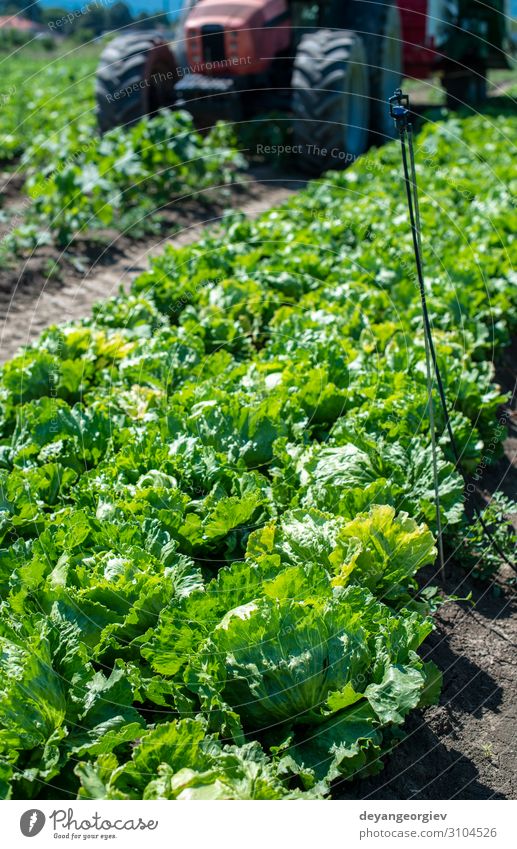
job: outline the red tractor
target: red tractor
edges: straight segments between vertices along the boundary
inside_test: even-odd
[[[133,122],[164,107],[184,108],[191,112],[200,129],[222,118],[236,122],[273,112],[292,116],[294,147],[304,168],[316,172],[345,163],[364,151],[372,139],[378,142],[394,134],[386,103],[403,76],[423,79],[440,70],[450,103],[476,104],[485,97],[487,68],[508,67],[508,19],[505,0],[397,0],[238,0],[187,0],[171,40],[159,33],[133,33],[117,37],[103,51],[97,78],[97,112],[101,131]]]

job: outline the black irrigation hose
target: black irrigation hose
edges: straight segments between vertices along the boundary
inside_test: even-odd
[[[409,111],[408,107],[409,103],[408,97],[398,90],[390,100],[390,113],[394,119],[400,136],[404,177],[419,287],[424,323],[424,331],[427,337],[441,405],[443,411],[447,433],[455,459],[456,468],[462,477],[466,487],[468,483],[468,479],[461,466],[460,457],[449,414],[444,387],[438,363],[434,344],[428,310],[419,240],[420,236],[415,214],[415,205],[418,201],[416,179],[414,173],[411,181],[408,162],[407,143],[412,156],[412,126],[408,121]],[[502,550],[489,527],[483,517],[482,512],[474,502],[473,507],[482,528],[491,546],[502,560],[517,573],[517,565],[511,562]]]

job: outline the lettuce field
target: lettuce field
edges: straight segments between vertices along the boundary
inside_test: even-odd
[[[191,117],[186,113],[163,112],[153,121],[143,120],[129,130],[115,129],[100,138],[96,125],[94,95],[94,82],[99,48],[74,47],[52,59],[45,58],[35,61],[24,53],[0,62],[3,74],[2,109],[0,113],[0,160],[23,178],[24,202],[12,210],[0,208],[0,227],[6,231],[0,238],[0,267],[12,261],[13,254],[21,255],[50,244],[66,248],[75,236],[93,237],[108,229],[137,236],[159,226],[159,211],[175,198],[189,191],[201,192],[211,186],[231,183],[236,169],[243,164],[229,126],[221,123],[203,137],[194,130]]]
[[[437,703],[442,671],[421,653],[442,596],[418,572],[436,563],[435,514],[422,323],[400,167],[400,149],[393,143],[362,158],[347,172],[329,174],[253,222],[234,212],[190,247],[170,248],[133,282],[131,292],[98,304],[86,320],[54,327],[3,367],[0,378],[1,604],[0,777],[4,798],[179,799],[320,799],[382,769],[413,710]],[[495,381],[492,362],[508,344],[517,325],[517,170],[508,140],[515,137],[517,118],[474,118],[438,122],[419,134],[417,154],[431,320],[464,474],[470,475],[502,450],[496,414],[504,399]],[[468,565],[476,543],[467,523],[463,482],[437,409],[442,520],[448,556]]]

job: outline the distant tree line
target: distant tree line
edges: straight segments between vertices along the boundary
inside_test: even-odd
[[[140,28],[153,29],[161,25],[167,26],[169,22],[166,13],[154,14],[150,16],[143,13],[134,17],[126,3],[121,0],[110,5],[108,0],[77,0],[76,11],[60,7],[58,1],[55,6],[43,7],[36,1],[31,3],[31,0],[0,0],[0,15],[18,14],[46,27],[50,34],[70,36],[79,41],[87,41],[107,31],[116,30],[136,24]]]

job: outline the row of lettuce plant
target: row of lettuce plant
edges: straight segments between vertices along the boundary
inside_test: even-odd
[[[206,189],[231,184],[237,170],[244,165],[230,126],[222,122],[204,135],[196,132],[190,115],[185,112],[163,111],[153,120],[144,119],[132,127],[115,129],[101,137],[96,126],[94,88],[98,49],[77,49],[66,55],[29,59],[24,51],[10,59],[4,74],[4,91],[0,121],[0,160],[10,164],[14,177],[5,174],[5,189],[20,171],[25,178],[23,203],[0,210],[0,222],[6,225],[0,244],[0,264],[12,263],[12,256],[51,243],[65,248],[76,235],[99,238],[99,231],[114,231],[138,237],[146,232],[160,229],[163,209],[174,199],[189,194],[196,202],[202,202]]]
[[[167,249],[133,285],[132,291],[97,305],[90,319],[46,330],[36,344],[6,364],[1,372],[0,517],[1,666],[0,721],[2,795],[26,798],[321,798],[332,792],[333,783],[377,773],[410,711],[437,701],[441,672],[417,651],[433,627],[430,597],[418,589],[417,571],[435,561],[433,488],[421,319],[396,146],[388,146],[360,160],[346,173],[330,173],[284,204],[252,222],[234,213],[190,247]],[[425,179],[422,212],[432,323],[464,469],[472,471],[501,448],[495,415],[502,400],[490,360],[509,341],[517,313],[514,261],[517,175],[508,142],[517,122],[506,118],[495,131],[487,119],[477,118],[431,126],[419,137],[419,172]],[[442,520],[450,545],[462,538],[465,493],[439,419]]]

